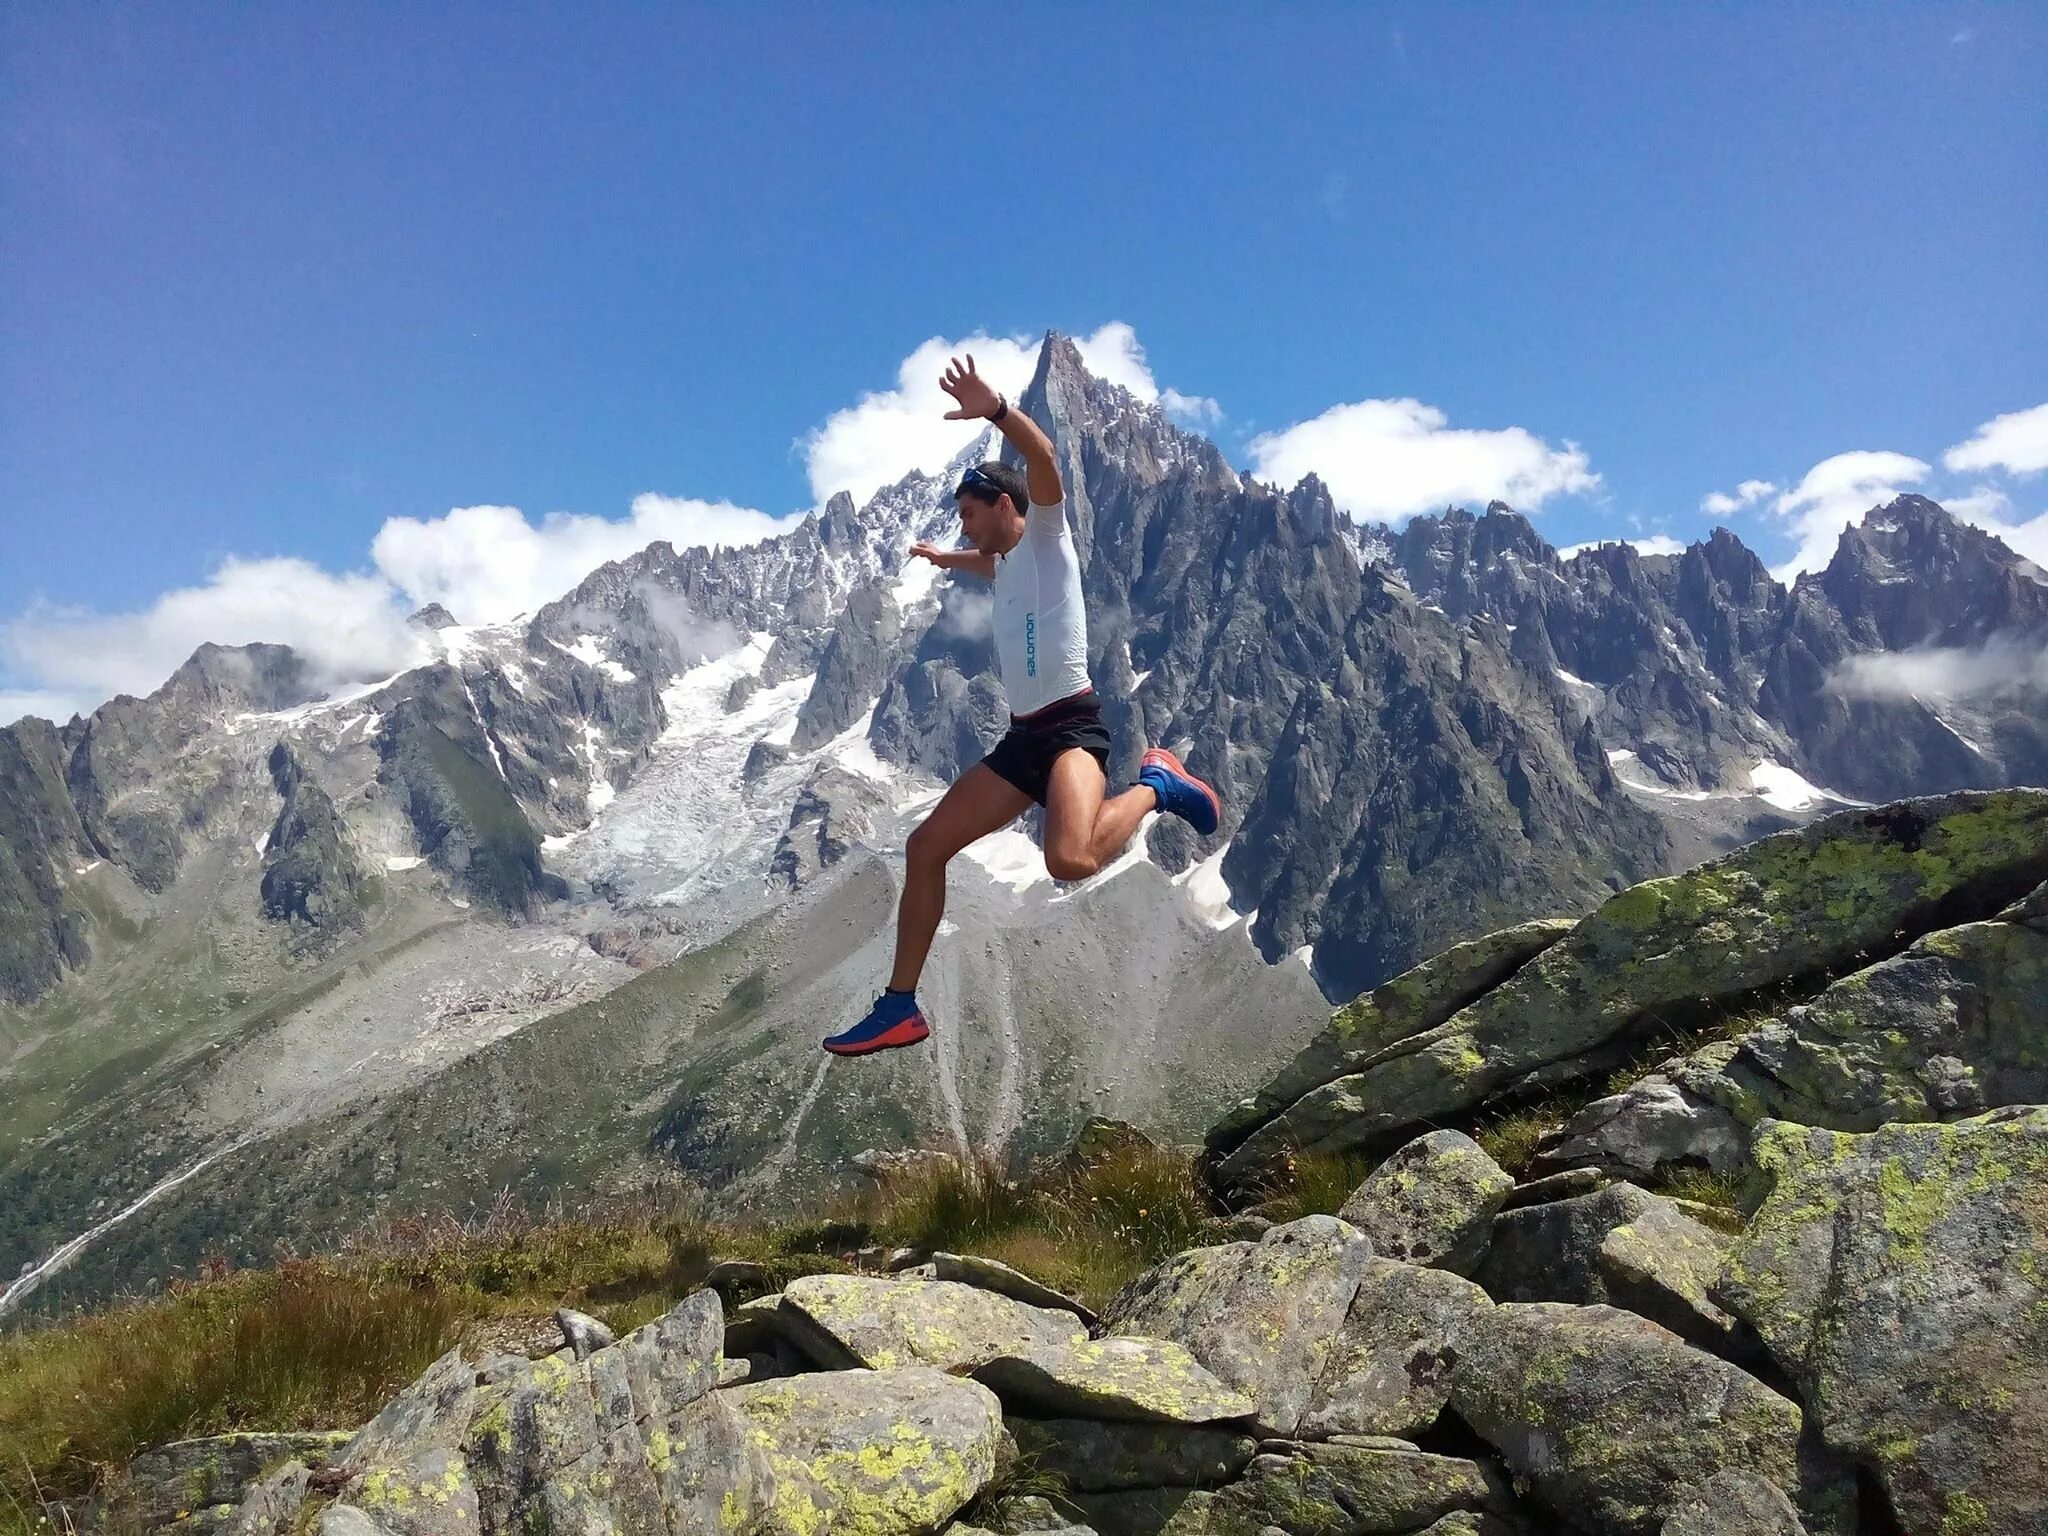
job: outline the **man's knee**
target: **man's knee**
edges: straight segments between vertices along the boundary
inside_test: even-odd
[[[1046,861],[1048,873],[1056,880],[1067,881],[1086,879],[1099,871],[1100,862],[1087,856],[1048,850]]]
[[[927,822],[921,824],[909,834],[905,848],[906,860],[913,864],[933,868],[942,868],[958,850],[950,846],[943,834]]]

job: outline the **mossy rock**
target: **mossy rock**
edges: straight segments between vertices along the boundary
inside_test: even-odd
[[[1327,1026],[1258,1093],[1240,1102],[1208,1133],[1207,1146],[1214,1152],[1225,1153],[1312,1090],[1357,1070],[1387,1046],[1436,1026],[1497,985],[1570,931],[1576,919],[1545,919],[1505,929],[1451,947],[1334,1012]]]
[[[1951,1532],[2035,1529],[2048,1522],[2048,1108],[2022,1106],[1948,1124],[1898,1124],[1862,1136],[1769,1121],[1758,1129],[1754,1153],[1772,1188],[1733,1251],[1715,1295],[1753,1327],[1798,1390],[1830,1446],[1874,1468],[1904,1529]]]
[[[1809,985],[1847,972],[1936,928],[1991,916],[2037,883],[2048,862],[2048,791],[1966,792],[1845,812],[1764,839],[1682,875],[1646,882],[1613,897],[1505,981],[1437,1026],[1389,1045],[1359,1069],[1305,1094],[1221,1159],[1215,1177],[1228,1188],[1254,1178],[1292,1148],[1327,1154],[1386,1145],[1481,1106],[1497,1093],[1605,1069],[1647,1029],[1698,1026],[1789,985]]]
[[[1755,1472],[1785,1486],[1799,1485],[1800,1407],[1723,1360],[1698,1350],[1649,1320],[1610,1307],[1536,1303],[1501,1305],[1479,1316],[1464,1333],[1451,1394],[1451,1409],[1491,1445],[1551,1510],[1600,1532],[1655,1533],[1684,1494],[1727,1466]]]
[[[1449,1270],[1454,1274],[1469,1275],[1478,1264],[1489,1241],[1492,1221],[1516,1182],[1467,1135],[1448,1130],[1431,1133],[1401,1147],[1361,1184],[1340,1210],[1339,1217],[1361,1230],[1380,1257]]]
[[[1223,1383],[1251,1398],[1259,1423],[1275,1434],[1293,1434],[1330,1364],[1334,1342],[1363,1278],[1372,1247],[1356,1229],[1333,1217],[1317,1215],[1272,1228],[1259,1240],[1191,1250],[1169,1259],[1132,1282],[1105,1309],[1105,1322],[1113,1332],[1168,1339],[1183,1346]]]
[[[990,1481],[1004,1440],[1000,1407],[993,1393],[976,1383],[917,1366],[891,1370],[828,1372],[736,1387],[726,1391],[767,1466],[768,1482],[755,1529],[759,1536],[864,1536],[939,1530]]]
[[[820,1275],[795,1279],[782,1291],[781,1318],[807,1350],[834,1367],[855,1366],[878,1369],[922,1364],[957,1374],[996,1358],[1085,1340],[1087,1331],[1071,1313],[1034,1307],[991,1291],[951,1281]]]

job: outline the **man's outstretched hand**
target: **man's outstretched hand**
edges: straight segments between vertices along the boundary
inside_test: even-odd
[[[945,420],[959,420],[990,417],[997,409],[1001,398],[978,374],[972,355],[968,353],[964,369],[957,358],[951,359],[949,367],[941,380],[941,388],[955,400],[958,408],[946,413]]]
[[[949,553],[928,542],[919,542],[912,545],[909,552],[911,556],[926,559],[943,568],[952,563],[945,557]]]

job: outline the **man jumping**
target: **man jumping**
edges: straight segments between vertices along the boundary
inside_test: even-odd
[[[1106,799],[1110,739],[1088,676],[1086,625],[1078,555],[1064,506],[1064,491],[1051,443],[1035,422],[980,379],[970,354],[964,367],[954,358],[940,385],[956,403],[946,420],[985,418],[998,428],[1023,459],[1025,472],[995,461],[967,470],[954,494],[969,548],[943,550],[920,542],[910,552],[944,569],[970,571],[994,583],[994,650],[1012,716],[1009,730],[986,757],[960,777],[908,839],[893,972],[887,988],[862,1020],[822,1042],[828,1052],[849,1056],[916,1044],[931,1032],[914,995],[917,982],[943,912],[947,863],[968,845],[1008,824],[1034,802],[1045,808],[1044,844],[1047,872],[1058,880],[1080,880],[1097,872],[1123,849],[1147,813],[1156,809],[1180,816],[1205,835],[1217,829],[1221,804],[1211,787],[1189,774],[1173,753],[1154,747],[1143,755],[1138,784]]]

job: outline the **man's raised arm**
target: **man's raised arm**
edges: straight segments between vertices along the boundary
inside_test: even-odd
[[[1029,500],[1035,505],[1056,506],[1065,500],[1063,486],[1050,440],[1027,413],[1013,407],[978,375],[972,355],[968,353],[964,369],[958,359],[952,359],[940,385],[956,402],[957,408],[946,413],[945,420],[990,419],[1018,451],[1025,464]]]

